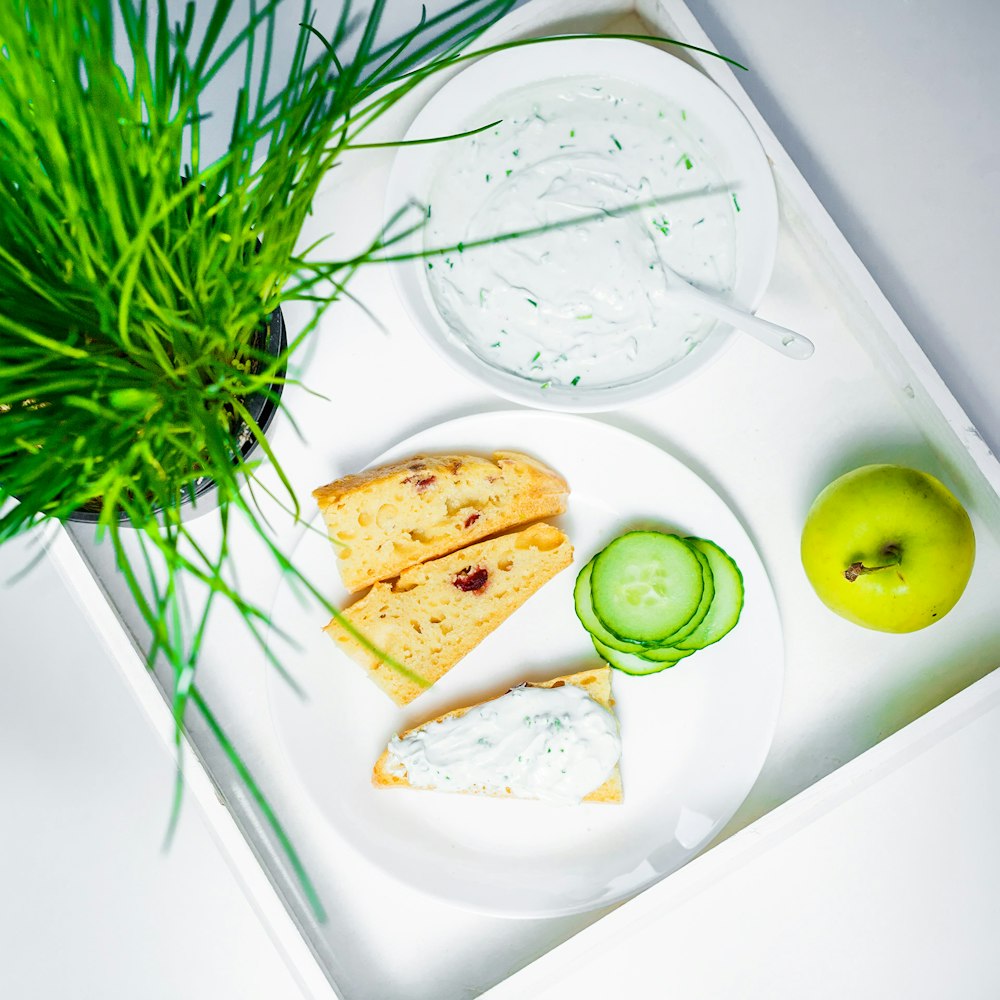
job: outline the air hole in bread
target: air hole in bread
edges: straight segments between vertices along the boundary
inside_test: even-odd
[[[500,571],[507,572],[512,569],[514,562],[513,558],[508,557],[500,560],[497,565]]]
[[[481,498],[477,496],[466,496],[449,498],[446,502],[446,512],[448,517],[453,517],[463,511],[473,509],[481,505]]]
[[[375,516],[375,521],[378,528],[385,530],[391,526],[398,512],[398,508],[394,505],[389,503],[384,503],[378,509]]]
[[[335,537],[340,540],[345,541],[353,540],[355,536],[354,532],[350,531],[346,531],[342,530],[337,532]]]
[[[373,519],[371,514],[366,511],[361,511],[358,516],[358,525],[363,528],[367,527],[371,524]]]
[[[414,631],[418,634],[422,634],[422,628],[419,622],[411,620],[410,624]]]
[[[519,549],[534,548],[542,552],[554,550],[560,546],[565,536],[557,529],[550,525],[544,524],[537,524],[526,529],[517,536],[514,546]]]
[[[399,579],[392,584],[392,591],[395,593],[404,593],[414,589],[418,584],[416,580],[411,580],[410,582],[404,583]]]

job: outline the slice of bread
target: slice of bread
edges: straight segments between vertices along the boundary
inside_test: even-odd
[[[406,569],[394,583],[376,583],[369,593],[342,613],[348,624],[373,646],[417,677],[409,677],[382,659],[337,620],[330,621],[325,630],[344,652],[365,666],[373,680],[399,704],[408,703],[433,684],[555,574],[570,564],[574,552],[565,534],[550,524],[537,523],[521,530],[490,539],[432,561]]]
[[[470,455],[417,456],[409,461],[382,466],[340,479],[313,491],[337,550],[340,571],[345,586],[352,594],[377,581],[394,578],[409,566],[435,558],[510,527],[564,513],[569,489],[564,479],[534,459],[515,452],[496,452],[492,460]]]
[[[611,669],[607,665],[538,683],[528,683],[525,687],[554,688],[569,684],[581,688],[596,702],[614,715],[614,701],[611,691]],[[406,774],[393,767],[390,748],[386,748],[373,767],[372,782],[377,787],[419,787],[411,784]],[[604,782],[584,797],[583,801],[592,802],[619,803],[623,801],[623,791],[619,764],[616,763],[611,773]],[[401,739],[433,723],[460,717],[480,706],[476,704],[458,709],[432,719],[399,734],[397,738]],[[466,794],[492,794],[498,797],[517,797],[508,787],[504,792],[486,793],[473,790],[462,792]]]

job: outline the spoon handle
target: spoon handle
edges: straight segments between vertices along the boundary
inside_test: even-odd
[[[766,345],[795,360],[805,360],[812,356],[815,350],[814,345],[809,339],[794,331],[760,318],[722,302],[685,282],[686,287],[674,289],[697,304],[706,312],[726,322],[761,341]]]

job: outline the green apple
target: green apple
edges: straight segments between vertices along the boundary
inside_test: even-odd
[[[845,474],[826,487],[815,500],[807,516],[801,540],[801,558],[807,577],[821,600],[833,611],[858,625],[889,632],[912,632],[939,621],[959,600],[971,575],[975,553],[975,538],[968,514],[949,490],[933,476],[917,470],[894,465],[869,465]]]

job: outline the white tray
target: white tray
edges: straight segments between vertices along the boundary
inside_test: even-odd
[[[752,837],[760,819],[781,804],[784,817],[803,807],[794,796],[988,673],[1000,660],[992,582],[1000,570],[1000,467],[726,67],[716,59],[682,56],[702,69],[730,94],[756,129],[775,167],[782,219],[777,266],[761,315],[805,332],[818,344],[814,362],[794,364],[741,337],[707,370],[663,396],[601,418],[642,436],[680,458],[710,483],[738,513],[766,562],[783,616],[786,647],[786,692],[775,741],[758,782],[719,840]],[[315,923],[287,866],[210,736],[193,725],[187,775],[254,901],[311,995],[410,1000],[444,1000],[479,995],[603,916],[602,912],[532,922],[471,915],[402,888],[340,841],[299,786],[282,755],[269,716],[264,659],[231,619],[220,613],[207,636],[200,668],[200,685],[283,820],[331,915],[326,925]],[[798,559],[798,535],[805,512],[819,488],[841,471],[871,460],[900,461],[926,468],[951,485],[972,514],[979,544],[977,566],[966,595],[952,614],[929,631],[902,637],[866,632],[834,617],[819,604],[804,580]],[[350,290],[377,310],[387,334],[347,300],[330,309],[302,367],[305,384],[331,397],[329,403],[291,389],[286,400],[309,441],[300,442],[286,420],[277,422],[270,437],[302,499],[321,481],[357,469],[402,437],[453,417],[503,406],[449,370],[411,329],[386,272],[374,267],[360,273]],[[173,727],[161,687],[147,672],[129,637],[141,648],[146,638],[106,549],[75,527],[76,549],[62,542],[54,550],[67,576],[116,653],[116,660],[166,740]],[[552,31],[647,31],[712,47],[682,2],[625,2],[534,0],[490,32],[490,41]],[[322,190],[307,241],[333,227],[340,246],[354,247],[378,227],[391,153],[355,153]],[[242,590],[252,599],[269,605],[277,576],[255,539],[238,530],[233,540]],[[379,124],[386,137],[401,134],[431,89],[424,87]],[[684,874],[679,872],[625,907],[647,905]],[[295,528],[276,514],[277,541],[290,547]],[[406,928],[386,947],[385,928]],[[695,863],[713,868],[712,848]]]

